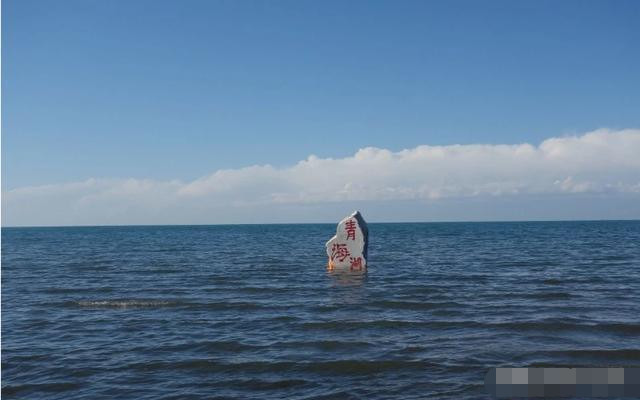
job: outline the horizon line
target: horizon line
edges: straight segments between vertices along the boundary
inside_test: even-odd
[[[213,226],[246,226],[269,225],[330,225],[337,224],[339,222],[282,222],[260,223],[213,223],[191,224],[110,224],[94,225],[90,224],[84,225],[20,225],[0,226],[0,229],[41,228],[88,228],[111,227],[179,227],[196,226],[200,227]],[[432,224],[455,223],[531,223],[558,222],[639,222],[640,218],[618,218],[616,219],[535,219],[511,220],[507,219],[503,220],[446,220],[424,221],[368,221],[367,224]]]

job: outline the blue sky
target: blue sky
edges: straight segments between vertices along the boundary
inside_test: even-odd
[[[301,1],[68,1],[13,0],[2,3],[2,183],[3,191],[97,179],[134,179],[194,181],[217,171],[266,164],[286,169],[313,154],[323,159],[351,157],[361,148],[374,147],[395,152],[424,145],[540,143],[548,138],[582,134],[601,128],[620,130],[640,127],[640,1]]]

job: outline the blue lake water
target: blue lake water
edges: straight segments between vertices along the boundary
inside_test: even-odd
[[[327,274],[324,244],[335,232],[334,224],[218,226],[33,228],[2,228],[2,398],[55,399],[176,399],[181,398],[302,399],[365,399],[486,398],[483,377],[490,366],[640,366],[640,221],[585,222],[370,224],[369,271],[364,277]]]

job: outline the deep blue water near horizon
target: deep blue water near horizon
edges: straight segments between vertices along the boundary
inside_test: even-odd
[[[335,232],[335,224],[276,225],[37,228],[2,228],[2,398],[55,399],[198,399],[203,398],[278,399],[365,398],[369,399],[486,398],[482,382],[488,368],[503,366],[640,366],[640,221],[597,221],[589,222],[428,223],[370,224],[369,272],[362,278],[327,274],[324,244]]]

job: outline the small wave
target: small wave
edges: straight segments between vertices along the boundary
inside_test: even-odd
[[[284,389],[306,385],[310,383],[309,381],[302,379],[289,379],[270,381],[272,380],[250,379],[248,380],[234,380],[221,382],[220,385],[227,386],[227,385],[238,386],[251,390],[271,390]]]
[[[348,341],[326,340],[320,340],[316,341],[301,341],[279,342],[274,343],[272,346],[287,348],[293,348],[297,349],[302,348],[314,348],[326,351],[345,350],[353,350],[357,348],[363,348],[370,347],[371,343],[360,341]]]
[[[32,362],[39,361],[48,362],[55,358],[49,354],[28,354],[26,355],[6,355],[6,361],[11,363],[16,364],[24,362]]]
[[[350,391],[341,389],[335,389],[333,390],[328,390],[327,393],[316,395],[312,395],[308,397],[304,397],[304,400],[350,400],[354,398],[354,395]]]
[[[238,310],[242,311],[255,310],[261,309],[268,308],[260,304],[255,303],[241,302],[213,302],[211,303],[190,303],[186,304],[190,308],[212,310]]]
[[[569,293],[563,292],[540,292],[538,293],[532,293],[522,297],[524,297],[537,299],[550,300],[556,300],[569,299],[573,297],[575,297]]]
[[[590,324],[568,318],[563,320],[524,321],[489,323],[478,321],[418,321],[396,320],[350,321],[324,321],[306,322],[298,325],[304,330],[350,330],[367,329],[420,328],[435,330],[460,329],[502,329],[512,331],[534,331],[553,332],[572,331],[593,332],[626,335],[640,334],[640,324],[614,323],[606,323]]]
[[[264,308],[262,305],[254,303],[238,302],[215,302],[209,303],[178,300],[139,299],[114,299],[112,300],[84,300],[65,302],[64,305],[68,306],[84,308],[107,308],[116,309],[139,308],[161,308],[176,307],[192,309],[209,310],[247,310],[260,309]]]
[[[20,393],[26,391],[33,391],[42,392],[55,393],[78,389],[82,386],[78,383],[68,382],[53,382],[49,383],[34,384],[14,385],[2,386],[2,396],[12,396]]]
[[[106,287],[84,288],[66,288],[63,287],[59,288],[46,288],[41,290],[42,293],[51,294],[73,294],[78,293],[99,292],[109,292],[113,291],[113,287]]]
[[[179,269],[151,269],[153,270],[144,271],[140,271],[146,274],[152,275],[163,274],[169,274],[184,273],[184,271]]]
[[[237,292],[252,294],[256,293],[259,294],[264,293],[273,295],[277,294],[281,294],[301,292],[306,289],[303,287],[265,287],[247,286],[242,287],[233,287],[221,288],[224,290],[231,290]]]
[[[427,361],[385,360],[343,360],[312,362],[302,362],[284,361],[280,362],[254,361],[235,363],[227,363],[205,359],[185,360],[187,361],[169,362],[161,361],[130,364],[122,368],[147,371],[168,370],[186,370],[208,372],[231,372],[260,373],[264,372],[277,373],[296,371],[297,372],[325,373],[351,375],[364,375],[389,371],[418,370],[439,366]]]
[[[526,331],[532,330],[551,331],[578,331],[587,332],[592,331],[605,333],[624,334],[640,334],[640,324],[612,323],[587,324],[556,321],[525,321],[521,322],[513,322],[490,324],[486,324],[487,328],[493,326],[497,328],[502,328],[511,330]]]
[[[396,352],[399,354],[411,354],[420,353],[428,350],[429,348],[425,346],[407,346]]]
[[[555,278],[548,278],[541,281],[536,281],[546,285],[564,285],[583,284],[606,283],[607,279],[597,276],[592,276],[590,277],[577,277],[569,278],[569,277],[561,279]]]
[[[617,349],[613,350],[601,349],[582,349],[580,350],[550,351],[545,353],[551,356],[571,357],[572,358],[596,360],[609,361],[617,361],[621,360],[628,361],[636,361],[640,360],[640,349]]]
[[[322,372],[344,374],[366,375],[368,374],[392,371],[420,370],[435,366],[434,364],[426,361],[389,360],[388,360],[339,360],[335,361],[330,361],[304,364],[304,369],[314,372]]]
[[[253,351],[261,349],[266,346],[244,344],[236,341],[196,341],[194,342],[188,342],[172,345],[167,345],[148,347],[146,346],[133,349],[134,351],[151,352],[171,352],[171,353],[187,351],[202,352],[232,352]]]
[[[308,322],[300,324],[301,327],[306,330],[335,330],[364,329],[387,328],[414,327],[427,325],[429,323],[421,321],[389,320],[376,320],[372,321],[328,321]]]
[[[341,309],[342,308],[338,305],[320,305],[316,306],[312,306],[310,307],[310,311],[320,313],[330,313]]]
[[[459,307],[463,307],[463,305],[459,303],[455,302],[426,302],[404,301],[383,300],[374,302],[370,305],[377,307],[395,309],[418,310],[426,310],[446,308]]]
[[[437,309],[432,312],[433,317],[434,316],[441,317],[453,317],[460,316],[464,314],[463,312],[459,310],[447,309]]]

